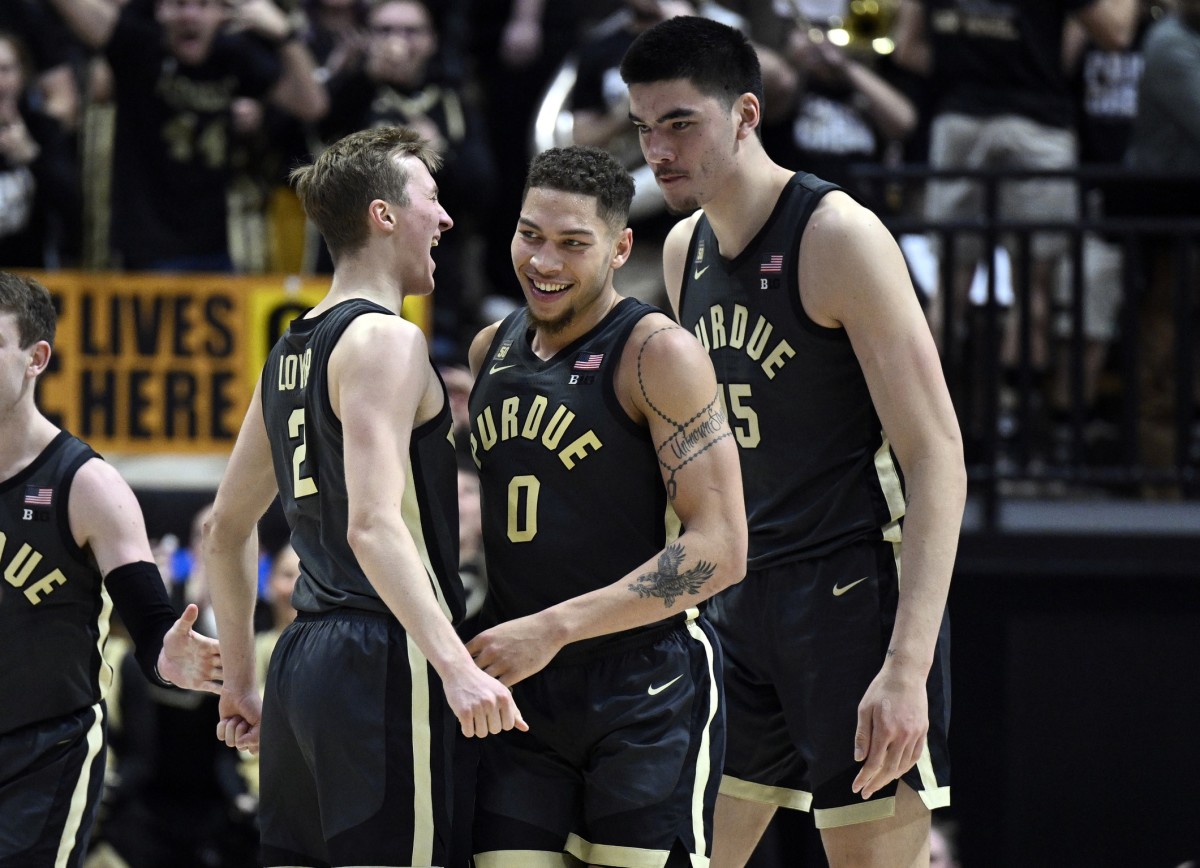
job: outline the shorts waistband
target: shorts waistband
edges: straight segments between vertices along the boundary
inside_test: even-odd
[[[690,614],[696,610],[689,610],[689,616],[680,614],[663,623],[648,626],[630,634],[617,636],[608,641],[582,643],[577,650],[569,645],[557,654],[547,668],[563,665],[577,665],[623,653],[655,643],[678,631],[685,629],[687,625],[704,617],[703,611]]]
[[[315,622],[331,620],[338,621],[384,621],[399,622],[391,612],[382,612],[371,610],[343,607],[339,607],[321,612],[298,612],[294,621],[301,622]]]

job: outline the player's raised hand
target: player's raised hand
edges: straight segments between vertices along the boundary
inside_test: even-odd
[[[181,688],[221,693],[222,668],[219,645],[217,640],[202,635],[194,631],[193,627],[198,616],[198,607],[194,604],[189,604],[180,617],[165,635],[157,664],[159,673],[163,678]]]

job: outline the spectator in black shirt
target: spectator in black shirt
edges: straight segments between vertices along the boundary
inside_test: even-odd
[[[314,62],[282,10],[269,0],[242,0],[230,6],[218,0],[156,0],[152,21],[133,3],[121,9],[107,0],[51,0],[73,30],[88,46],[103,48],[114,73],[117,115],[113,152],[111,242],[114,263],[133,270],[231,270],[227,238],[226,188],[230,173],[231,108],[240,97],[266,98],[277,107],[308,121],[321,117],[327,108],[327,96],[313,76]]]

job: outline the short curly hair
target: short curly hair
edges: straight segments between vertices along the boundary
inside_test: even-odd
[[[587,146],[571,146],[562,148],[550,148],[537,155],[531,162],[522,195],[522,202],[532,188],[550,189],[593,197],[597,200],[597,213],[615,232],[626,228],[635,187],[633,177],[613,156],[603,149]]]

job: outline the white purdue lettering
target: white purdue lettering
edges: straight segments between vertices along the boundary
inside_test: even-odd
[[[593,452],[601,448],[602,444],[593,431],[589,430],[559,453],[559,458],[568,470],[573,469],[577,461],[587,457],[589,447]]]
[[[760,363],[765,374],[772,380],[789,358],[795,357],[795,351],[786,340],[780,340],[771,347],[774,326],[762,315],[758,315],[752,330],[749,329],[750,312],[745,305],[736,304],[731,306],[728,318],[725,310],[719,305],[711,306],[706,316],[697,321],[693,331],[704,349],[709,352],[726,347],[743,351],[752,360]]]
[[[65,583],[66,578],[58,568],[40,579],[23,592],[32,604],[37,605],[42,599],[53,591],[54,587]]]
[[[4,576],[5,580],[12,586],[16,588],[22,588],[42,558],[41,554],[35,551],[26,543],[22,543],[12,560],[5,565]],[[6,539],[4,534],[0,532],[0,554],[2,556],[4,544]]]
[[[33,511],[30,509],[23,509],[23,520],[28,521],[32,520],[33,516]]]
[[[730,329],[729,343],[730,347],[737,349],[741,349],[744,344],[749,313],[747,309],[744,305],[738,304],[733,307],[733,314]]]
[[[14,588],[24,588],[34,570],[42,559],[42,555],[34,550],[26,543],[22,543],[11,561],[5,565],[4,578]],[[22,592],[32,604],[36,605],[57,586],[65,584],[67,577],[57,568],[36,581]],[[3,558],[7,537],[5,533],[0,532],[0,559]]]
[[[760,358],[774,328],[765,318],[760,315],[751,336],[750,341],[746,349],[747,355],[752,359],[756,361]]]
[[[495,444],[498,440],[496,429],[492,414],[491,408],[487,407],[484,411],[477,419],[477,425],[484,450],[489,451]]]
[[[531,440],[535,440],[540,429],[545,410],[549,404],[546,396],[538,395],[533,399],[532,404],[526,416],[525,423],[521,433],[524,438]]]
[[[572,469],[578,461],[600,448],[603,444],[591,429],[577,437],[559,452],[559,448],[576,418],[576,414],[563,405],[557,405],[546,422],[549,401],[545,396],[540,395],[533,398],[526,409],[522,410],[520,396],[509,396],[500,403],[500,423],[498,429],[492,407],[487,407],[475,417],[473,431],[470,438],[472,454],[478,467],[480,463],[479,450],[490,451],[497,443],[520,437],[530,441],[540,441],[545,448],[558,453],[559,458],[568,469]]]
[[[710,315],[712,331],[711,337],[713,350],[721,348],[726,345],[725,329],[724,322],[724,315],[723,311],[719,305],[713,305],[710,309]]]
[[[517,435],[518,429],[517,415],[519,408],[519,398],[514,396],[506,399],[502,403],[500,427],[500,440],[508,440]]]
[[[764,290],[768,289],[768,278],[760,278],[760,290]]]
[[[769,379],[774,379],[776,371],[782,368],[787,359],[794,356],[795,352],[785,340],[779,343],[772,351],[766,360],[762,363],[762,369]]]
[[[548,449],[553,450],[557,448],[558,444],[575,418],[575,413],[560,405],[555,411],[542,436],[542,442]]]

